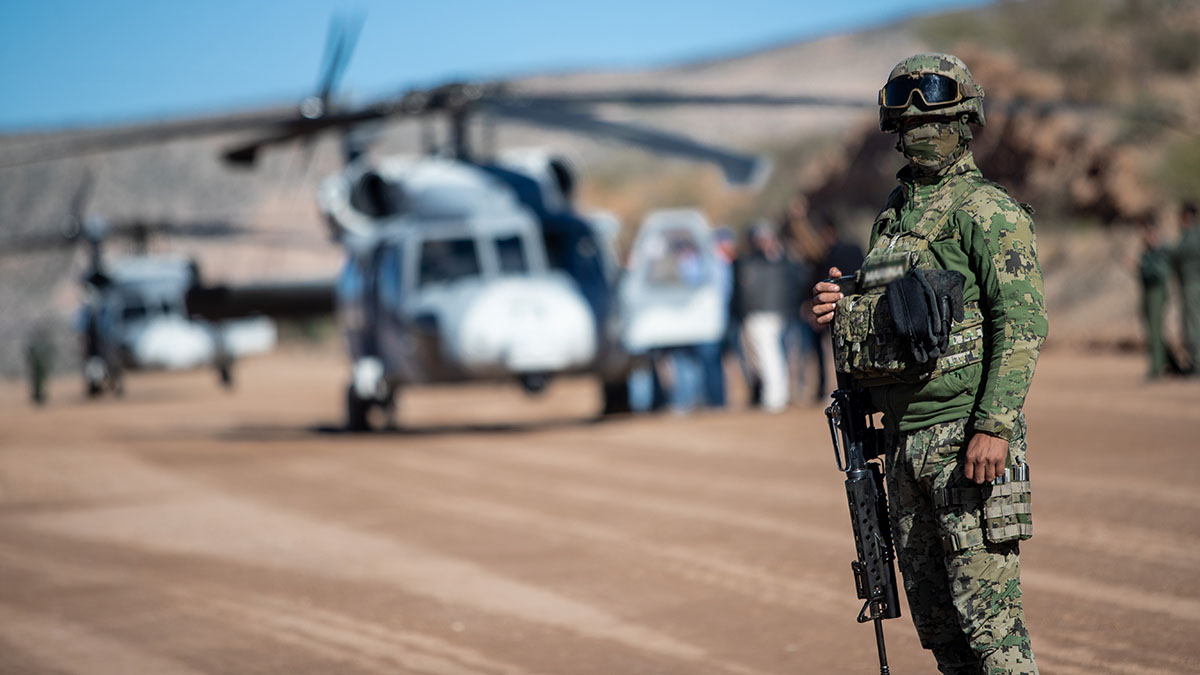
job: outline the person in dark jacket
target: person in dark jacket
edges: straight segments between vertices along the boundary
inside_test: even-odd
[[[829,216],[820,219],[819,231],[823,247],[823,256],[814,265],[814,275],[807,287],[812,287],[822,280],[824,272],[832,268],[837,268],[847,275],[853,275],[862,266],[864,255],[862,247],[841,237],[836,222]],[[829,394],[826,373],[827,368],[828,326],[816,323],[809,311],[802,311],[802,315],[806,317],[804,338],[807,342],[803,353],[813,353],[816,359],[817,383],[814,401],[823,402]]]
[[[786,257],[775,228],[767,222],[760,222],[753,227],[750,234],[750,253],[737,261],[735,267],[734,305],[742,327],[741,339],[753,376],[761,387],[760,406],[769,412],[779,412],[787,407],[789,396],[789,379],[782,338],[786,317],[795,311],[804,280],[799,278],[793,265]],[[751,382],[751,391],[755,389],[755,382]]]

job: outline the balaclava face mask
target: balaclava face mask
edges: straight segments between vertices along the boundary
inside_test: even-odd
[[[971,136],[969,129],[961,120],[949,120],[931,121],[903,127],[898,134],[897,147],[917,170],[924,173],[934,173],[948,166],[961,157]]]

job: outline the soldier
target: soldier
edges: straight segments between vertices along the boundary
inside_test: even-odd
[[[1200,375],[1200,228],[1196,223],[1197,209],[1195,203],[1187,202],[1182,206],[1180,218],[1181,236],[1174,250],[1174,260],[1180,288],[1182,303],[1182,313],[1185,342],[1190,360],[1190,370],[1193,375]]]
[[[47,380],[53,369],[54,354],[54,345],[49,331],[44,326],[38,328],[30,335],[26,348],[26,358],[29,371],[30,394],[31,402],[36,405],[44,405],[46,401],[46,386]]]
[[[967,146],[973,136],[969,124],[984,125],[983,92],[960,59],[946,54],[919,54],[896,65],[879,95],[881,131],[897,134],[897,148],[909,162],[898,174],[899,183],[875,221],[856,293],[843,295],[836,284],[822,282],[815,285],[813,311],[819,323],[833,323],[837,368],[868,394],[872,405],[883,413],[887,437],[885,456],[891,521],[905,589],[921,645],[933,652],[942,673],[1037,673],[1021,602],[1018,541],[1032,536],[1022,407],[1048,327],[1030,209],[982,177]]]
[[[1164,334],[1164,319],[1168,295],[1168,284],[1171,272],[1170,254],[1161,244],[1157,228],[1152,221],[1146,220],[1140,224],[1143,241],[1143,251],[1138,264],[1138,275],[1141,287],[1141,308],[1146,336],[1149,367],[1147,373],[1149,379],[1158,378],[1166,372],[1169,358]]]

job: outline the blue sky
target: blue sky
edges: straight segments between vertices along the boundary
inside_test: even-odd
[[[583,2],[539,0],[379,1],[348,3],[335,0],[211,0],[5,0],[0,9],[0,132],[128,122],[210,113],[265,104],[294,103],[315,89],[329,18],[337,10],[362,11],[366,21],[342,85],[342,93],[368,98],[455,78],[466,79],[588,68],[654,66],[749,50],[759,46],[881,24],[904,16],[962,6],[986,4],[986,0],[859,0],[852,2],[793,0],[690,1],[610,0]]]

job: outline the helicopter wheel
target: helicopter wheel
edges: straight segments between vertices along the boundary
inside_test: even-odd
[[[83,372],[85,387],[85,393],[88,398],[96,398],[102,395],[109,378],[108,370],[103,360],[98,356],[93,355],[87,358],[85,363]]]
[[[628,385],[624,379],[613,381],[602,381],[603,409],[601,415],[606,416],[628,413],[632,410],[630,403]]]
[[[234,384],[233,380],[232,369],[230,365],[227,364],[219,366],[218,371],[219,381],[222,387],[227,390],[231,390]]]
[[[372,403],[358,396],[353,385],[347,386],[346,401],[346,430],[354,432],[361,432],[370,430],[369,415]]]

